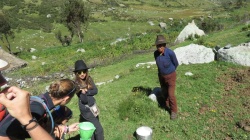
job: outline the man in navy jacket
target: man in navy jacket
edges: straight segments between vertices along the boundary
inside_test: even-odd
[[[154,57],[158,68],[158,75],[162,91],[162,93],[165,98],[166,102],[166,106],[169,111],[170,109],[170,119],[172,119],[173,120],[177,118],[177,101],[175,96],[176,76],[176,68],[179,66],[178,61],[174,52],[170,49],[166,47],[166,40],[164,36],[162,35],[157,35],[156,42],[155,40],[155,45],[157,49],[154,53]]]

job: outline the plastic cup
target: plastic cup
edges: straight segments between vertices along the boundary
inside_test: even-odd
[[[83,122],[79,124],[79,129],[80,127],[79,131],[80,135],[80,140],[91,140],[91,138],[96,128],[95,127],[93,124],[94,123],[88,122]]]

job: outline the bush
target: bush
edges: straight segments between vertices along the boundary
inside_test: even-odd
[[[241,31],[246,31],[250,30],[250,25],[247,25],[243,27],[242,26]]]
[[[203,21],[198,21],[197,26],[202,30],[207,33],[215,31],[219,31],[223,29],[224,29],[224,25],[222,23],[220,19],[206,19]]]
[[[204,45],[205,44],[205,40],[204,37],[201,37],[195,42],[200,45]]]
[[[204,46],[212,48],[216,47],[216,44],[212,42],[206,42],[205,41]]]
[[[142,118],[146,120],[150,118],[151,116],[155,116],[155,115],[157,112],[158,106],[154,104],[154,102],[149,99],[144,92],[136,92],[135,93],[128,96],[128,99],[123,101],[119,106],[117,111],[119,112],[120,119],[125,120],[132,121],[136,122],[141,120]]]

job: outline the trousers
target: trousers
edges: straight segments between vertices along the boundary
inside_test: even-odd
[[[176,73],[175,71],[169,74],[165,75],[158,74],[159,80],[162,90],[162,94],[165,99],[166,105],[166,107],[170,109],[171,112],[177,113],[178,109],[177,108],[177,100],[175,95],[176,79]]]

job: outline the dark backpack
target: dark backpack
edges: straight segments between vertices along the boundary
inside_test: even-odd
[[[46,110],[46,114],[44,114],[44,117],[49,117],[51,121],[51,130],[50,134],[52,135],[54,133],[53,129],[54,131],[54,121],[50,111],[47,106],[44,100],[41,98],[37,96],[31,96],[30,99],[30,103],[34,102],[34,101],[39,103],[42,104],[43,108]],[[7,118],[12,116],[8,113],[7,112],[6,108],[4,108],[4,106],[0,104],[0,129],[1,127],[6,120],[7,120],[9,119]],[[14,116],[11,120],[11,121],[15,120]],[[1,109],[2,106],[2,111]]]

